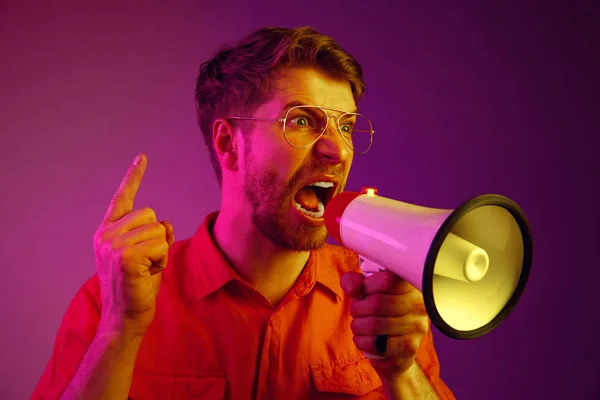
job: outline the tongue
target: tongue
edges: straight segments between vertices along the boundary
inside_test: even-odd
[[[295,201],[299,203],[305,210],[310,211],[318,211],[318,198],[316,193],[311,187],[307,186],[302,189],[297,193],[295,197]]]

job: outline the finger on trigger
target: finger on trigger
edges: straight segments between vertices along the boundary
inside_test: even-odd
[[[415,288],[410,283],[401,277],[396,275],[389,271],[380,271],[382,272],[377,272],[365,278],[363,284],[364,289],[363,290],[365,295],[376,293],[387,294],[407,294]]]
[[[119,187],[113,197],[104,218],[104,222],[115,222],[133,210],[134,201],[140,186],[147,164],[147,160],[144,154],[139,154],[129,168],[121,182]]]

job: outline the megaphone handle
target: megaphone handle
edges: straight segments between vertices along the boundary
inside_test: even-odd
[[[368,259],[361,255],[359,255],[359,263],[360,269],[364,272],[362,273],[367,277],[377,272],[384,271],[386,270],[380,265]],[[383,360],[387,357],[380,355],[374,354],[366,352],[362,352],[368,359],[379,360]]]

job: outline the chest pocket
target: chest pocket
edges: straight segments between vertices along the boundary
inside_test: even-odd
[[[338,398],[334,395],[337,393],[340,399],[346,399],[356,397],[367,399],[383,399],[382,382],[368,360],[364,358],[353,358],[351,359],[334,361],[311,365],[311,373],[315,385],[316,393],[312,398],[325,398],[329,399]]]
[[[135,400],[194,400],[198,399],[205,400],[221,400],[225,398],[225,390],[226,380],[224,375],[208,373],[163,373],[159,374],[143,373],[134,373],[129,395],[128,399]]]

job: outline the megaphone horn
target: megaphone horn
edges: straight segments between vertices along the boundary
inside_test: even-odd
[[[532,264],[533,246],[531,229],[523,210],[512,199],[496,194],[487,194],[474,197],[454,209],[436,209],[411,204],[380,196],[375,188],[365,188],[360,192],[343,192],[334,197],[325,208],[325,224],[330,235],[343,246],[358,254],[362,271],[369,274],[382,270],[387,270],[404,279],[421,291],[429,318],[439,331],[453,339],[475,339],[495,329],[513,310],[526,286]]]

